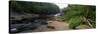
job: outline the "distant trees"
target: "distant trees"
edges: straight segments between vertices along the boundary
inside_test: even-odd
[[[48,15],[55,14],[60,12],[59,7],[54,4],[50,3],[37,2],[30,2],[26,1],[28,2],[24,1],[10,1],[9,3],[10,9],[14,10],[18,12],[22,12],[27,13],[35,14]]]

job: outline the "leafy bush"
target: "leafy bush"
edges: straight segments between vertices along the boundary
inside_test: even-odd
[[[75,29],[76,26],[80,25],[81,21],[81,18],[78,16],[76,16],[74,17],[69,20],[69,24],[70,26],[68,27]]]
[[[95,25],[95,18],[97,17],[95,15],[96,15],[95,9],[97,8],[95,6],[89,6],[89,5],[70,5],[62,10],[64,10],[64,16],[63,17],[66,22],[68,22],[70,25],[69,26],[70,28],[75,29],[75,27],[77,27],[78,25],[84,24],[90,26],[91,28],[95,28],[96,25]],[[84,19],[83,18],[86,18],[86,20],[84,21]],[[86,22],[84,23],[84,22]]]

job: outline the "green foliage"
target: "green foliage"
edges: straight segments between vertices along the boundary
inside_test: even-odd
[[[80,6],[72,6],[68,5],[70,6],[66,9],[65,8],[64,15],[65,19],[68,20],[73,17],[76,16],[83,16],[84,14],[83,15],[84,9]],[[80,10],[81,10],[81,11],[80,12]]]
[[[33,2],[21,1],[11,1],[9,2],[10,8],[11,8],[16,11],[19,12],[29,13],[34,14],[45,14],[43,15],[48,14],[52,14],[50,13],[55,14],[57,14],[55,13],[60,12],[59,7],[56,5],[52,3],[39,2]]]
[[[68,27],[75,29],[76,26],[80,25],[81,19],[79,16],[76,16],[74,17],[69,20],[69,24],[70,26]]]
[[[64,8],[64,17],[63,15],[64,20],[70,24],[69,27],[73,29],[77,26],[82,24],[84,22],[82,18],[84,17],[88,20],[89,19],[92,21],[88,21],[91,23],[89,24],[93,24],[91,25],[95,28],[96,25],[95,24],[96,13],[95,10],[96,9],[95,6],[82,5],[70,5],[66,8]],[[88,24],[86,20],[85,23],[86,21],[85,25],[87,25]]]

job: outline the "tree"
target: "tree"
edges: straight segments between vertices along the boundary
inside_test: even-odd
[[[46,15],[52,15],[56,14],[60,12],[59,7],[56,5],[51,3],[39,2],[32,2],[20,1],[10,1],[9,4],[10,5],[10,9],[14,10],[18,12],[27,13],[35,14]]]

